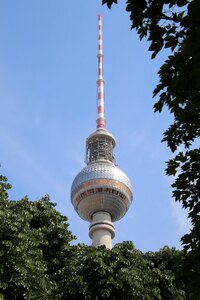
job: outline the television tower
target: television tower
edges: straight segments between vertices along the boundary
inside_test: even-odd
[[[71,188],[71,200],[75,210],[80,216],[82,218],[90,223],[89,230],[89,235],[92,240],[92,245],[96,247],[104,245],[108,248],[112,249],[112,240],[115,235],[115,227],[113,223],[123,217],[127,211],[132,201],[132,189],[130,180],[122,170],[115,164],[114,153],[114,149],[116,142],[114,136],[105,129],[104,102],[104,91],[103,68],[102,35],[102,18],[100,14],[98,17],[99,24],[98,25],[99,34],[98,39],[98,78],[97,82],[98,92],[97,96],[98,100],[97,111],[98,109],[97,127],[96,131],[89,136],[86,141],[86,164],[87,164],[75,178]]]

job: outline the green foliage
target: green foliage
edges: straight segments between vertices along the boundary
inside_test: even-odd
[[[74,247],[69,244],[73,237],[68,228],[67,219],[55,210],[55,204],[51,203],[48,196],[34,202],[30,202],[27,197],[19,201],[9,201],[7,192],[10,187],[5,177],[1,176],[0,181],[0,278],[0,299],[5,300],[15,299],[38,300],[65,300],[119,299],[158,300],[162,299],[171,300],[185,300],[185,282],[178,274],[180,268],[178,258],[184,256],[180,251],[166,247],[155,253],[148,253],[144,254],[140,251],[136,250],[131,242],[126,242],[116,245],[111,251],[102,246],[97,249],[80,244]]]
[[[146,258],[150,263],[151,269],[151,273],[153,278],[160,290],[160,299],[178,299],[176,300],[186,299],[185,288],[185,284],[181,276],[182,270],[181,257],[185,257],[184,252],[178,251],[174,248],[170,249],[170,248],[166,246],[159,251],[154,253],[152,252],[148,252],[145,254]]]
[[[8,201],[8,195],[7,191],[11,186],[7,183],[7,179],[1,175],[0,180],[0,274],[0,293],[5,300],[10,299],[56,299],[53,296],[56,291],[59,270],[64,259],[66,263],[70,259],[71,251],[69,244],[73,237],[69,231],[66,217],[61,216],[54,208],[54,204],[50,202],[47,195],[39,201],[31,202],[26,197],[19,201]]]
[[[168,108],[173,117],[173,122],[164,133],[163,141],[167,142],[168,147],[174,152],[183,149],[175,157],[167,162],[166,174],[170,176],[176,176],[172,185],[174,199],[182,204],[183,208],[188,210],[188,216],[191,220],[192,226],[191,232],[182,237],[183,245],[188,254],[185,270],[186,276],[190,275],[194,279],[194,285],[191,280],[189,296],[193,299],[200,299],[200,275],[199,271],[200,251],[200,188],[200,150],[199,146],[200,126],[200,33],[200,1],[196,0],[191,1],[183,0],[127,0],[126,10],[130,13],[131,28],[136,30],[141,39],[145,38],[150,42],[149,51],[152,51],[152,58],[155,58],[158,53],[167,47],[171,52],[167,59],[161,67],[158,73],[160,81],[154,89],[153,96],[158,97],[158,101],[154,105],[155,112],[161,112],[164,107]],[[113,1],[103,1],[110,8]]]
[[[168,162],[168,167],[166,171],[168,175],[174,175],[178,173],[175,183],[172,184],[173,189],[173,195],[176,201],[180,201],[185,209],[186,207],[189,211],[188,215],[192,223],[192,227],[190,233],[183,236],[182,239],[184,246],[188,253],[184,260],[184,270],[185,276],[189,277],[188,286],[188,293],[190,297],[189,299],[198,299],[200,292],[199,288],[200,280],[200,212],[200,204],[199,200],[200,198],[200,152],[197,148],[184,153],[180,152],[176,157]]]
[[[77,255],[77,260],[75,264],[75,270],[72,281],[67,285],[62,287],[65,295],[69,290],[71,295],[71,299],[86,299],[90,300],[95,299],[131,299],[146,300],[159,299],[186,300],[184,289],[185,285],[183,281],[176,276],[176,269],[179,269],[176,265],[177,258],[181,253],[173,249],[165,248],[156,253],[149,253],[145,254],[135,249],[131,242],[125,242],[115,246],[111,251],[102,246],[97,249],[83,245],[79,245],[75,247]],[[64,295],[62,299],[67,299]]]
[[[107,4],[108,8],[112,8],[111,7],[113,3],[117,3],[117,0],[102,0],[102,4]]]

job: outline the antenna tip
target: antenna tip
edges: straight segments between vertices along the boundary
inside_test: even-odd
[[[98,17],[99,20],[103,19],[102,18],[101,14],[99,14]]]

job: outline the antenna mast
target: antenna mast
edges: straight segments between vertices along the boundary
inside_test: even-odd
[[[98,92],[98,97],[97,95],[98,101],[98,111],[97,128],[105,128],[105,124],[104,107],[104,89],[103,70],[103,61],[102,42],[102,16],[100,15],[99,14],[98,19],[99,23],[98,24],[99,33],[98,40],[99,41],[98,44],[98,78],[97,82]]]

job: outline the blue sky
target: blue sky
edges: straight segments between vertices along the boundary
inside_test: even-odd
[[[96,129],[97,55],[98,23],[97,16],[101,12],[103,20],[103,40],[106,119],[107,128],[116,138],[117,143],[115,153],[117,163],[129,176],[133,185],[133,203],[125,217],[116,223],[116,236],[113,244],[130,239],[141,251],[157,250],[165,245],[180,247],[180,237],[189,230],[190,225],[182,208],[172,200],[170,185],[172,180],[164,175],[165,163],[171,156],[166,144],[161,143],[162,133],[170,123],[171,117],[166,110],[161,114],[154,114],[153,107],[152,91],[158,81],[157,71],[166,57],[166,53],[160,54],[156,60],[151,60],[147,41],[140,42],[136,33],[130,30],[129,14],[125,12],[125,2],[121,1],[110,10],[105,6],[101,7],[101,1],[43,0],[28,1],[24,0],[0,1],[0,109],[1,115],[0,138],[0,154],[1,172],[8,177],[13,186],[10,196],[13,200],[22,198],[26,194],[33,201],[48,193],[52,201],[57,203],[57,209],[69,218],[70,228],[77,237],[76,242],[91,243],[88,234],[88,224],[77,215],[70,202],[70,188],[75,175],[84,167],[85,147],[85,139]]]

